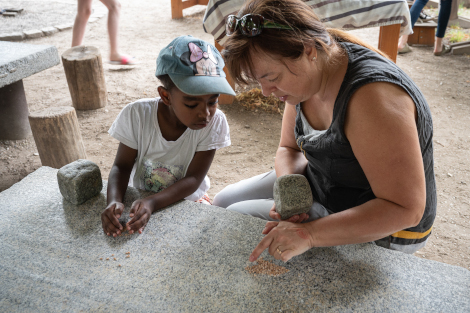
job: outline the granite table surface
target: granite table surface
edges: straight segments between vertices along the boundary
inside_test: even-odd
[[[142,234],[126,235],[116,238],[108,237],[102,232],[100,214],[105,206],[105,183],[101,194],[78,206],[67,203],[61,196],[57,183],[57,169],[42,167],[0,194],[0,312],[194,312],[470,312],[470,270],[393,251],[370,244],[364,244],[312,249],[286,263],[275,260],[264,251],[264,259],[285,267],[290,271],[279,276],[254,275],[245,270],[249,255],[261,238],[265,222],[259,219],[227,211],[221,208],[183,200],[154,214]],[[126,209],[127,215],[133,200],[146,194],[131,187],[126,195]]]
[[[56,65],[60,63],[58,51],[56,47],[51,45],[37,45],[4,41],[0,41],[0,88],[13,83]]]

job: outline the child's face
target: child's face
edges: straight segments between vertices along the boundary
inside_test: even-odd
[[[196,96],[189,95],[184,93],[177,88],[173,88],[169,94],[169,101],[174,113],[181,123],[193,130],[201,129],[207,126],[213,117],[218,106],[218,100],[219,94]]]

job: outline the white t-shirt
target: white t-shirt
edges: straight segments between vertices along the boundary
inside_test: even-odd
[[[130,178],[129,185],[144,190],[159,192],[185,177],[188,167],[194,156],[195,152],[222,148],[231,145],[228,124],[224,113],[218,109],[210,122],[205,128],[198,130],[187,129],[176,141],[168,141],[162,136],[157,117],[157,109],[160,98],[141,99],[124,107],[107,133],[127,146],[138,151],[137,157]],[[193,201],[199,200],[211,186],[207,175],[197,190],[185,199]]]

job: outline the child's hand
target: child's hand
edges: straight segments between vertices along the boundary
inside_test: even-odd
[[[132,205],[130,213],[131,220],[126,224],[126,226],[130,234],[133,234],[136,230],[141,234],[145,228],[146,225],[150,218],[153,211],[153,207],[152,200],[148,199],[141,199],[135,201]]]
[[[124,205],[119,202],[112,202],[106,208],[101,215],[102,225],[104,232],[109,236],[112,234],[113,237],[120,235],[122,230],[122,225],[120,224],[118,219],[120,218],[122,214],[124,209]]]

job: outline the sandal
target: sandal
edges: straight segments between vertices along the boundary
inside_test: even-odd
[[[451,51],[451,47],[447,45],[443,45],[442,48],[443,49],[439,52],[434,52],[434,55],[437,56],[441,56],[450,52]]]
[[[113,61],[111,60],[107,63],[114,65],[135,65],[139,63],[136,59],[132,57],[122,56],[121,55],[121,59],[117,61]]]
[[[398,54],[403,54],[407,53],[412,52],[412,50],[407,43],[406,43],[404,47],[400,49],[398,49]]]

